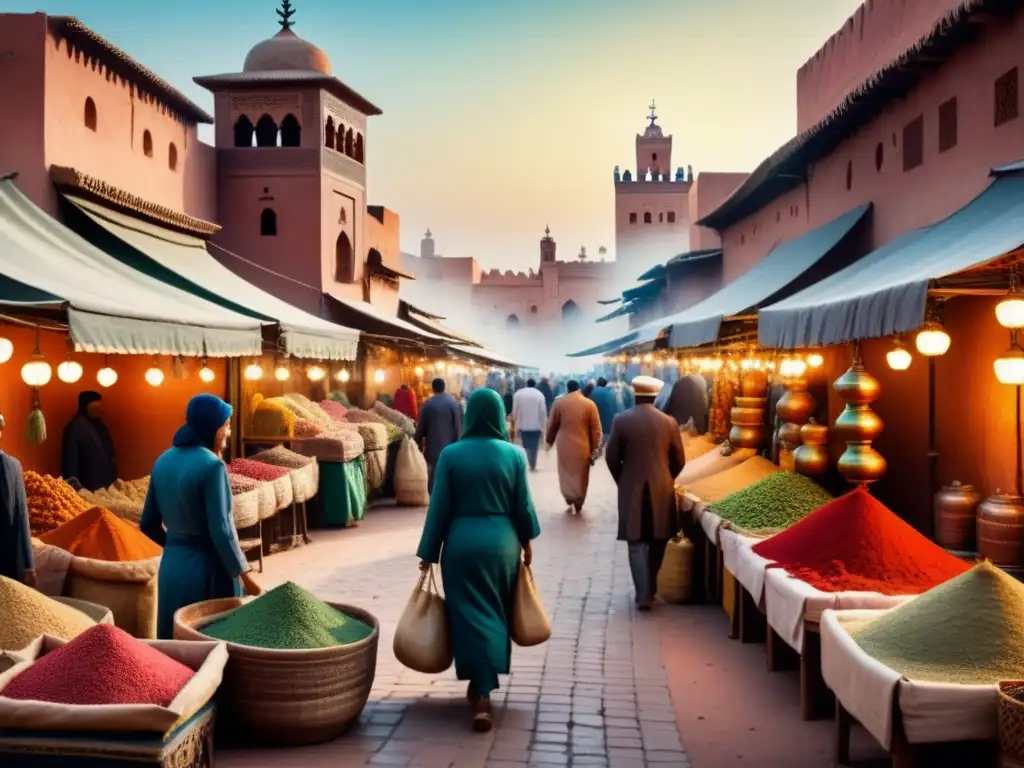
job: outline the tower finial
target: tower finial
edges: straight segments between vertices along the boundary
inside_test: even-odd
[[[280,8],[276,12],[280,19],[279,23],[283,31],[289,31],[294,24],[291,19],[295,12],[291,5],[290,0],[282,0]]]
[[[546,225],[545,230],[545,236],[548,237],[550,236],[550,229],[549,225]]]
[[[649,107],[650,111],[650,115],[648,117],[651,126],[654,126],[657,119],[656,111],[656,104],[653,98]]]

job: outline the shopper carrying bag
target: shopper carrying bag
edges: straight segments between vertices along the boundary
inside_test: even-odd
[[[530,566],[524,562],[520,567],[515,589],[511,633],[511,638],[516,645],[523,647],[535,646],[546,642],[551,636],[551,625],[537,589]]]
[[[397,627],[393,643],[393,652],[401,664],[415,671],[426,674],[437,674],[445,671],[452,665],[453,657],[448,620],[445,609],[445,600],[440,594],[436,583],[434,568],[422,571]]]

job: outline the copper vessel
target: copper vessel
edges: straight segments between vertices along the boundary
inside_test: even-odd
[[[784,422],[790,422],[799,425],[804,423],[814,412],[816,405],[815,401],[807,390],[808,386],[806,380],[794,380],[789,382],[785,393],[779,400],[776,406],[776,412]]]
[[[837,419],[834,428],[838,437],[845,442],[872,442],[883,432],[884,424],[880,417],[867,404],[855,405],[848,403]]]
[[[764,424],[765,416],[764,410],[760,408],[751,408],[733,407],[730,412],[730,418],[731,424],[739,426],[756,426]]]
[[[752,408],[765,409],[767,405],[767,397],[750,397],[736,396],[734,402],[734,406],[742,408]]]
[[[933,504],[935,537],[937,543],[944,548],[957,551],[974,551],[977,523],[977,508],[981,500],[980,493],[971,485],[954,481],[951,485],[941,488],[935,495]]]
[[[1015,495],[1003,494],[997,489],[996,493],[983,501],[977,508],[977,550],[982,557],[990,560],[997,566],[1020,566],[1022,561],[1021,553],[1022,537],[1024,530],[1024,498]]]
[[[790,422],[782,424],[778,432],[778,440],[785,448],[791,451],[795,450],[801,443],[801,425]]]
[[[766,397],[769,383],[766,372],[755,370],[742,372],[741,381],[741,392],[744,397]]]
[[[842,476],[849,482],[856,485],[865,485],[880,479],[885,473],[887,469],[887,463],[884,457],[868,443],[848,443],[846,451],[841,455],[837,463],[837,468]]]
[[[812,477],[817,477],[825,473],[829,466],[830,458],[828,450],[828,428],[824,425],[818,424],[813,418],[800,428],[800,436],[802,444],[794,451],[794,463],[795,471],[805,476]]]
[[[767,428],[762,424],[756,426],[750,425],[746,426],[738,425],[733,425],[729,434],[729,440],[733,446],[741,448],[759,448],[764,444],[767,433]]]
[[[844,402],[851,404],[868,404],[877,400],[880,394],[880,384],[876,378],[866,371],[861,360],[855,359],[850,368],[838,379],[833,384],[833,388]]]

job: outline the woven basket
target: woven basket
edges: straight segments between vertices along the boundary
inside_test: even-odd
[[[1024,681],[1001,681],[998,685],[998,732],[1001,756],[1000,768],[1024,768],[1024,701],[1016,700],[1012,694],[1015,690],[1024,694]]]
[[[692,598],[692,579],[693,545],[687,538],[681,536],[668,542],[663,562],[657,577],[657,594],[664,602],[679,604],[687,602]]]
[[[293,503],[294,495],[290,474],[287,474],[270,483],[273,489],[275,498],[275,511],[280,511],[285,509]]]
[[[291,480],[293,492],[293,502],[298,503],[303,503],[315,496],[318,490],[318,465],[315,459],[304,467],[291,469],[289,473]]]
[[[259,522],[261,499],[263,492],[260,488],[232,496],[232,511],[235,528],[240,530],[254,526]]]
[[[279,746],[295,746],[322,743],[340,736],[357,723],[368,699],[375,675],[380,629],[378,620],[365,610],[344,604],[327,604],[370,625],[374,629],[369,637],[349,645],[313,650],[282,650],[262,649],[228,643],[229,658],[219,696],[229,719],[251,738]],[[178,610],[174,617],[174,637],[181,640],[208,641],[213,639],[201,633],[201,628],[246,602],[246,598],[226,598],[204,601]]]

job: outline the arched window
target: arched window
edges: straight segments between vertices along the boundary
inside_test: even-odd
[[[335,143],[331,146],[339,152],[344,152],[345,135],[346,131],[345,126],[339,122],[336,130],[335,139]]]
[[[339,211],[339,218],[338,223],[343,225],[347,224],[347,216],[345,208],[341,207]]]
[[[354,279],[354,262],[352,245],[347,233],[341,232],[337,238],[335,250],[335,279],[339,282],[352,282]]]
[[[362,133],[356,135],[354,151],[354,159],[361,164],[364,162],[364,141]]]
[[[280,133],[281,139],[281,146],[286,147],[297,147],[301,146],[301,127],[297,119],[293,114],[289,113],[282,120]]]
[[[572,300],[568,300],[563,305],[561,309],[562,318],[564,322],[574,322],[578,320],[582,317],[582,311],[576,303]]]
[[[530,307],[530,314],[537,314],[538,310],[538,308],[535,304]]]
[[[643,218],[644,224],[648,224],[652,223],[652,214],[649,212],[645,212]]]
[[[506,324],[507,328],[512,329],[520,327],[520,320],[516,314],[510,314],[506,320]]]
[[[255,127],[256,143],[258,147],[273,147],[277,146],[278,140],[278,128],[272,117],[267,114],[265,114],[260,117]]]
[[[632,224],[636,224],[637,222],[637,215],[635,212],[629,214],[629,223]]]
[[[149,130],[145,130],[143,134],[143,152],[148,157],[153,157],[153,141],[152,136]]]
[[[247,116],[243,114],[237,120],[234,126],[234,147],[249,147],[253,146],[254,127],[251,121]]]
[[[85,101],[84,110],[84,123],[87,129],[93,131],[97,131],[98,118],[95,103],[91,97],[87,97]]]
[[[168,151],[168,166],[171,171],[176,171],[178,162],[178,152],[175,143],[170,143]]]
[[[333,118],[329,115],[325,124],[324,139],[324,146],[333,149],[335,145],[335,128]]]
[[[345,137],[345,147],[344,152],[349,157],[354,157],[354,135],[353,131],[350,127],[346,132]]]
[[[260,232],[261,236],[277,236],[277,225],[276,214],[274,210],[270,208],[266,208],[261,212],[260,221]]]

